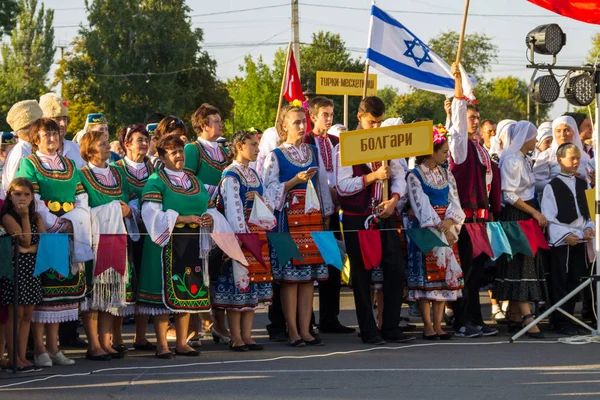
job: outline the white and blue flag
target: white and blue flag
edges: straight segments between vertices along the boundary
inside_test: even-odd
[[[450,96],[454,93],[455,80],[450,71],[450,66],[430,49],[427,45],[414,35],[408,28],[376,6],[372,5],[368,48],[366,56],[368,65],[383,73],[401,81],[413,87]],[[467,97],[474,99],[470,79],[463,79],[463,91]],[[463,78],[468,76],[460,65]]]

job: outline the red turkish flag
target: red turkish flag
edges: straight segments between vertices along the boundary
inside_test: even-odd
[[[600,4],[598,1],[588,0],[527,0],[531,3],[561,15],[580,21],[592,24],[596,24],[600,25]]]
[[[288,64],[287,73],[285,78],[284,91],[284,96],[287,101],[291,102],[295,100],[304,101],[304,97],[300,79],[296,65],[294,55],[292,51],[290,51],[290,56],[288,60]]]

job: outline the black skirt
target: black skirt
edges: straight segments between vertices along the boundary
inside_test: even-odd
[[[535,301],[548,301],[548,294],[545,276],[544,259],[542,253],[538,252],[535,257],[519,254],[514,255],[511,260],[505,253],[497,260],[496,275],[493,288],[493,296],[496,300],[501,301],[507,300],[520,302]],[[502,210],[500,218],[501,221],[518,221],[531,219],[531,215],[511,205],[507,204]],[[535,208],[535,202],[532,200],[526,203]]]

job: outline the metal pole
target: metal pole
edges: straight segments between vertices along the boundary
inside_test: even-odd
[[[344,111],[343,118],[343,122],[345,127],[348,128],[348,113],[349,97],[348,95],[344,95],[344,107],[343,113]]]
[[[18,269],[19,255],[19,245],[17,237],[13,237],[14,244],[13,265],[13,281],[14,285],[13,296],[13,340],[12,347],[13,345],[12,358],[12,369],[14,375],[17,371],[17,363],[18,351],[17,347],[18,339],[18,296],[19,290],[18,283],[19,267]],[[25,333],[29,335],[29,332]]]
[[[292,20],[291,22],[293,34],[293,45],[296,64],[298,75],[301,76],[300,67],[300,49],[299,44],[300,46],[299,40],[300,42],[299,35],[299,19],[298,0],[292,0]]]
[[[600,209],[599,205],[600,193],[600,157],[596,156],[595,159],[595,188],[596,200],[594,214],[595,212],[596,233],[595,240],[596,250],[595,265],[596,267],[595,274],[600,276],[600,268],[598,260],[600,253],[600,233],[597,231],[600,226]],[[596,101],[595,108],[595,125],[596,143],[597,149],[600,142],[600,72],[596,68],[595,77]],[[597,318],[596,335],[598,335],[600,331],[600,299],[598,296],[600,293],[600,281],[596,281],[596,314]]]

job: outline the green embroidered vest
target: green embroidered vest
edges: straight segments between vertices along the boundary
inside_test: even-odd
[[[80,181],[80,176],[76,167],[75,162],[69,159],[59,156],[62,164],[66,169],[65,171],[52,171],[44,168],[41,161],[37,155],[34,153],[29,156],[21,160],[20,164],[15,177],[22,177],[26,178],[32,182],[34,189],[34,193],[39,194],[42,201],[50,201],[63,203],[68,202],[72,203],[75,202],[75,196],[84,192],[84,189]]]
[[[137,179],[137,177],[130,173],[127,168],[127,164],[124,158],[110,165],[114,166],[122,172],[129,184],[131,190],[135,196],[135,198],[141,199],[143,189],[148,179],[155,171],[154,167],[148,158],[145,158],[144,161],[148,172],[148,176],[140,180]]]
[[[161,203],[163,211],[170,209],[175,211],[183,216],[192,215],[200,215],[207,211],[209,201],[210,197],[203,184],[189,171],[184,171],[188,176],[192,185],[186,190],[171,183],[165,171],[160,170],[150,176],[143,190],[142,200],[142,204],[147,201]]]
[[[219,162],[212,159],[200,142],[196,141],[195,142],[187,144],[184,149],[185,155],[185,169],[191,172],[204,184],[215,186],[219,184],[223,171],[230,163],[228,151],[219,146],[219,148],[223,153],[225,161]]]
[[[102,184],[98,181],[90,167],[87,165],[80,170],[81,182],[88,196],[88,202],[90,207],[96,207],[107,204],[114,200],[121,200],[127,203],[133,198],[133,194],[123,172],[119,169],[113,166],[109,166],[117,182],[116,187],[109,187]]]

